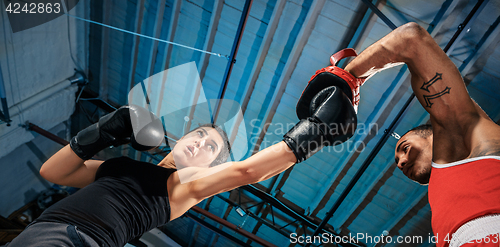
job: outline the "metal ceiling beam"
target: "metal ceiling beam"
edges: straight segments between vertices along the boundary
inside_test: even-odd
[[[425,244],[426,240],[429,240],[432,230],[430,229],[431,221],[431,212],[424,209],[429,206],[427,195],[427,188],[424,189],[419,188],[420,192],[414,193],[418,199],[414,203],[411,208],[408,209],[404,216],[398,220],[392,228],[388,228],[385,234],[395,239],[399,236],[403,237],[408,236],[423,237],[421,244]],[[379,243],[377,244],[371,244],[372,247],[382,246],[386,244]],[[420,218],[418,222],[414,222],[414,217]],[[423,189],[424,193],[420,194]],[[381,229],[379,232],[383,232]],[[379,228],[384,229],[386,228]]]
[[[249,15],[253,0],[246,0],[243,8],[242,13],[238,27],[236,33],[236,37],[233,43],[232,49],[228,59],[229,61],[227,65],[219,92],[216,100],[217,100],[215,112],[212,116],[212,123],[216,123],[217,119],[225,93],[230,77],[234,63],[236,62],[235,57],[236,57],[246,24]]]
[[[266,221],[265,218],[262,218],[249,211],[246,211],[247,214],[251,217],[258,221],[258,222],[267,226],[282,235],[286,237],[289,237],[289,233],[282,230],[278,228],[274,225],[273,224]],[[219,198],[224,201],[228,204],[233,208],[235,207],[239,207],[240,205],[228,199],[223,197],[220,195],[215,195]],[[253,231],[254,233],[255,235],[255,231]]]
[[[198,224],[210,230],[220,236],[222,236],[227,239],[235,243],[239,246],[249,247],[252,245],[247,244],[233,236],[218,228],[195,216],[195,215],[189,212],[188,211],[185,215],[193,220]]]
[[[251,193],[284,213],[292,218],[301,222],[303,226],[312,228],[313,229],[319,229],[317,225],[309,220],[307,217],[296,212],[272,196],[271,195],[260,190],[253,185],[247,185],[239,187]],[[322,228],[321,229],[322,233],[332,234],[330,235],[339,236],[335,233]],[[354,244],[347,244],[344,246],[359,246]]]
[[[429,24],[429,28],[427,30],[434,39],[439,43],[440,39],[436,37],[437,35],[443,31],[443,27],[448,27],[453,24],[456,19],[463,8],[456,8],[460,5],[458,4],[466,0],[447,0],[442,4],[441,8],[436,15],[433,21]],[[446,16],[446,19],[442,19]]]
[[[268,52],[273,39],[272,38],[275,33],[286,2],[287,1],[282,0],[278,0],[274,7],[272,16],[271,17],[265,33],[263,37],[263,41],[259,48],[256,59],[249,77],[250,78],[246,85],[244,93],[243,102],[241,108],[243,114],[236,119],[235,123],[232,128],[230,139],[232,143],[236,138],[238,131],[239,126],[243,120],[243,116],[246,110],[254,88],[259,75]]]
[[[224,4],[224,0],[216,0],[213,7],[212,12],[211,18],[209,24],[207,37],[203,46],[203,50],[210,51],[212,50],[215,38],[219,24],[219,22]],[[211,55],[202,52],[199,62],[200,66],[199,73],[201,82],[203,81],[209,62]]]
[[[449,57],[452,52],[453,52],[458,42],[453,42],[456,40],[460,41],[467,32],[462,32],[463,30],[467,30],[471,28],[472,23],[474,22],[478,15],[474,14],[469,14],[464,21],[464,22],[457,27],[457,31],[451,39],[443,50],[444,50]],[[475,5],[471,11],[470,13],[480,13],[484,7],[485,7],[489,0],[479,0]]]
[[[173,42],[174,40],[178,24],[180,12],[182,1],[174,1],[174,4],[172,8],[172,12],[170,14],[171,17],[170,21],[168,34],[166,40]],[[173,45],[166,44],[165,48],[165,52],[161,67],[163,70],[167,70],[169,67],[170,60],[171,58]]]
[[[135,75],[137,63],[137,58],[139,50],[140,38],[140,36],[134,36],[133,39],[132,51],[131,60],[131,66],[128,77],[127,77],[129,85],[128,89],[132,89],[135,85],[134,80],[135,82]],[[144,5],[145,0],[141,0],[137,3],[136,18],[135,27],[134,32],[138,33],[142,33],[141,32],[143,17],[143,13],[145,8]]]
[[[279,22],[281,16],[283,12],[286,1],[284,0],[278,0],[273,10],[273,13],[271,17],[265,33],[263,37],[263,41],[259,48],[258,54],[251,72],[249,76],[249,80],[243,93],[244,97],[242,99],[243,101],[241,105],[242,115],[246,114],[245,113],[256,83],[262,69],[263,65],[268,53]],[[236,120],[230,138],[232,144],[235,139],[238,131],[238,127],[243,120],[243,118],[238,117]]]
[[[500,40],[500,29],[499,25],[500,21],[500,15],[490,27],[483,36],[474,49],[472,53],[463,63],[459,68],[463,76],[466,77],[476,63],[480,59],[478,58],[484,59],[484,55],[486,50],[494,49]],[[467,79],[472,80],[472,77]]]
[[[265,240],[229,222],[220,218],[217,216],[207,211],[196,206],[194,206],[190,209],[198,213],[200,213],[209,218],[242,235],[261,245],[266,246],[274,246],[276,245],[272,244]]]
[[[224,203],[223,209],[220,210],[221,213],[223,213],[222,219],[227,220],[227,218],[232,208],[230,204]],[[213,197],[207,198],[206,203],[204,209],[207,211],[209,211],[209,207],[215,197],[216,196],[211,196]],[[213,246],[217,243],[219,235],[212,235],[209,242],[207,243],[212,243],[209,245]],[[223,229],[223,226],[219,225],[218,229]]]
[[[164,13],[166,4],[166,0],[158,0],[156,15],[156,20],[153,28],[154,30],[153,36],[158,39],[160,38],[162,26],[163,25]],[[152,44],[148,57],[149,55],[149,64],[147,69],[146,76],[149,77],[153,75],[154,73],[154,68],[159,42],[157,41],[153,41],[153,46]]]
[[[397,28],[397,26],[386,16],[369,0],[360,0],[371,9],[386,25],[393,30]]]
[[[108,98],[108,84],[107,86],[108,78],[108,70],[109,44],[110,28],[102,28],[102,32],[101,53],[101,64],[99,74],[100,75],[99,82],[99,91],[98,93],[100,98],[106,101]],[[105,1],[102,3],[103,7],[103,24],[110,24],[110,19],[112,7],[112,1]]]
[[[224,4],[224,0],[216,0],[213,7],[206,38],[204,45],[203,50],[210,51],[212,50],[216,34],[217,34],[219,22]],[[186,126],[186,130],[190,130],[196,107],[202,88],[202,83],[204,79],[207,68],[209,64],[210,59],[210,55],[202,52],[199,62],[199,74],[200,82],[194,91],[190,110],[189,111],[189,120]]]
[[[174,1],[170,15],[171,16],[169,26],[168,33],[166,39],[168,41],[173,42],[176,33],[180,12],[182,1]],[[162,72],[163,71],[167,70],[169,67],[170,60],[172,52],[173,45],[169,44],[165,44],[165,52],[161,64],[160,68],[163,68]],[[161,112],[162,104],[163,106],[163,101],[159,100],[157,107],[157,112]],[[162,84],[159,95],[164,95],[165,86],[163,82]],[[166,81],[168,73],[164,71],[162,81]]]
[[[355,12],[356,13],[352,19],[347,26],[352,27],[347,30],[337,48],[331,53],[341,50],[345,48],[355,48],[355,44],[358,44],[360,35],[362,33],[366,30],[367,24],[373,15],[373,11],[370,11],[366,4],[359,4],[359,5]],[[338,65],[337,66],[342,68],[344,67]]]
[[[258,140],[251,153],[254,154],[259,151],[261,143],[264,139],[267,132],[267,129],[272,121],[291,76],[296,67],[298,61],[302,53],[302,51],[307,43],[316,23],[317,19],[321,12],[326,0],[315,0],[310,7],[308,12],[295,41],[292,50],[287,58],[285,66],[277,83],[276,88],[271,98],[272,101],[266,109],[260,125],[258,129],[262,130],[259,135]]]
[[[7,127],[8,126],[12,125],[10,123],[12,120],[10,118],[8,106],[6,96],[4,83],[3,76],[1,68],[0,69],[0,100],[1,100],[0,104],[2,105],[2,109],[0,112],[0,120],[5,122],[7,123]]]
[[[389,127],[384,134],[375,147],[370,153],[366,160],[363,163],[352,179],[343,191],[340,196],[328,212],[318,228],[315,231],[313,235],[314,236],[318,235],[321,230],[326,224],[333,215],[343,201],[347,196],[357,182],[361,176],[378,153],[401,120],[403,115],[405,114],[409,106],[416,95],[412,94],[401,109],[396,117],[392,122]],[[480,5],[484,2],[480,0],[469,14],[464,21],[460,26],[465,27],[469,25],[469,21],[479,12],[475,12],[480,9]],[[460,32],[462,32],[463,28],[459,28],[457,31],[458,35],[454,35],[452,39],[448,42],[453,44],[460,36]],[[446,53],[450,50],[446,49],[452,47],[451,45],[447,45],[444,51]]]
[[[361,18],[352,36],[348,37],[348,41],[341,43],[337,50],[340,50],[346,48],[352,48],[356,50],[360,50],[360,46],[364,41],[368,35],[367,30],[371,30],[376,21],[376,17],[373,11],[370,11],[366,4],[360,4],[360,5],[357,11]],[[340,61],[337,66],[343,69],[351,59],[347,58]],[[331,51],[334,52],[336,51]]]
[[[395,216],[386,222],[382,228],[381,226],[378,236],[382,235],[384,231],[391,233],[393,229],[397,224],[399,222],[404,218],[412,208],[416,206],[419,201],[422,200],[423,197],[427,196],[427,187],[422,186],[406,200],[402,207],[399,207],[399,211],[395,212]],[[371,246],[375,246],[375,243],[374,245]]]

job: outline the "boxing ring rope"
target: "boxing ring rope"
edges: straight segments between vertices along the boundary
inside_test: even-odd
[[[312,236],[318,235],[322,229],[327,223],[353,188],[364,172],[373,160],[400,122],[402,118],[406,113],[409,106],[415,97],[415,93],[412,93],[395,118],[384,132],[383,136],[381,138],[353,177],[329,211],[327,213],[325,217],[315,231]],[[449,50],[460,36],[461,37],[461,32],[472,23],[477,16],[476,15],[477,11],[484,6],[483,4],[484,0],[479,0],[465,19],[463,23],[459,25],[457,30],[446,46],[443,50],[448,55],[453,50]],[[312,244],[308,243],[306,247],[310,246]],[[369,4],[364,1],[366,5]],[[378,16],[383,15],[382,13]]]
[[[220,57],[225,57],[223,58],[229,59],[228,55],[223,55],[221,54],[203,50],[173,42],[165,40],[160,39],[153,37],[137,33],[123,29],[122,29],[108,25],[98,22],[81,18],[67,13],[63,13],[66,15],[70,17],[90,23],[95,24],[106,27],[111,29],[138,36],[145,38],[151,39],[156,41],[165,43],[189,49],[208,54],[213,55]]]
[[[276,246],[257,236],[243,229],[239,228],[235,225],[207,211],[198,207],[199,206],[193,206],[191,209],[194,211],[203,215],[206,217],[211,219],[222,225],[231,229],[243,236],[263,246],[276,247]],[[25,127],[29,130],[37,133],[55,142],[64,146],[68,145],[69,142],[57,136],[30,122],[26,122]],[[215,233],[219,234],[218,232]]]

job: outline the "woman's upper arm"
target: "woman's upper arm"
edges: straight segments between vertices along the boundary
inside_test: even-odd
[[[248,184],[253,181],[250,175],[246,173],[242,163],[246,161],[242,161],[240,162],[232,162],[232,164],[226,168],[218,172],[208,176],[192,181],[189,187],[190,193],[192,196],[200,200],[211,196],[220,193],[231,190],[240,186]]]
[[[50,182],[62,185],[81,188],[94,181],[97,168],[104,162],[99,160],[89,160],[85,161],[78,157],[71,149],[69,145],[67,145],[60,150],[46,161],[42,166],[40,170],[40,175]]]
[[[209,176],[193,181],[194,183],[192,187],[193,191],[200,197],[205,198],[215,194],[230,190],[240,186],[265,180],[282,172],[294,164],[297,160],[295,156],[288,146],[283,141],[264,149],[242,161],[232,163],[229,167]]]
[[[94,182],[96,173],[99,166],[105,161],[99,160],[87,160],[81,167],[74,172],[67,176],[62,179],[58,184],[78,188],[82,188],[93,182]]]

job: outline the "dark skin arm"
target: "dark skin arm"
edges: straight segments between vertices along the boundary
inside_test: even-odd
[[[439,145],[433,145],[433,160],[437,163],[447,163],[471,157],[476,157],[486,155],[500,155],[500,129],[470,97],[459,71],[453,63],[428,33],[427,31],[415,23],[409,23],[398,28],[369,47],[348,65],[345,70],[357,77],[368,77],[382,70],[402,62],[408,65],[411,76],[411,86],[417,98],[426,111],[430,113],[430,118],[433,129],[434,143]]]

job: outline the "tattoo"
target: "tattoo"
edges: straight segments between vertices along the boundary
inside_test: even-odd
[[[451,89],[450,87],[446,87],[444,90],[438,93],[431,95],[423,95],[424,99],[426,103],[426,107],[432,108],[430,107],[434,104],[430,101],[433,99],[439,98],[445,94],[449,94]]]
[[[436,74],[430,81],[426,82],[424,82],[421,88],[421,89],[426,91],[429,92],[430,92],[428,88],[433,84],[439,80],[443,79],[442,78],[442,74],[438,73],[436,73]]]
[[[480,144],[473,148],[473,149],[470,155],[470,158],[485,156],[490,155],[496,156],[500,156],[500,140],[485,140],[487,141],[482,141]]]
[[[430,95],[423,95],[424,100],[426,103],[426,107],[432,108],[430,107],[434,104],[431,101],[431,100],[436,99],[444,95],[445,94],[449,94],[451,89],[450,87],[446,87],[444,90],[438,93]],[[430,92],[429,87],[435,83],[440,80],[442,80],[442,73],[436,73],[436,74],[432,79],[427,82],[424,82],[420,89],[421,89],[425,91]]]

